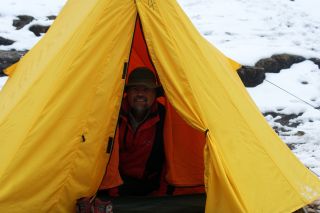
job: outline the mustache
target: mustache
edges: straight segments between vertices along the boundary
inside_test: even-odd
[[[136,101],[140,100],[138,101],[144,100],[142,101],[147,101],[147,98],[143,96],[136,96],[136,98],[135,96],[133,100]]]

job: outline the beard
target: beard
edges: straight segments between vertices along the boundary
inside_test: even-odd
[[[148,102],[147,98],[143,97],[137,97],[136,99],[135,97],[132,108],[135,112],[141,114],[139,113],[143,113],[148,110],[149,106],[148,107]]]

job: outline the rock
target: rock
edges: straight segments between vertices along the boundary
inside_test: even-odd
[[[242,66],[241,68],[237,70],[239,76],[246,87],[254,87],[260,84],[264,81],[265,77],[265,74],[263,69],[258,67]]]
[[[14,51],[16,50],[8,51],[4,51],[0,50],[0,76],[4,76],[3,70],[13,64],[20,60],[21,57],[26,54],[27,51]]]
[[[320,59],[318,58],[310,58],[309,60],[316,64],[316,66],[317,64],[320,70]]]
[[[20,15],[16,17],[19,18],[14,20],[13,21],[13,26],[16,27],[16,30],[22,29],[24,26],[30,23],[34,20],[34,17],[27,15]]]
[[[275,122],[277,122],[284,126],[290,127],[294,127],[295,128],[301,124],[298,122],[291,122],[291,120],[296,118],[302,115],[304,113],[300,113],[298,114],[288,114],[290,115],[283,114],[279,114],[281,118],[275,120]]]
[[[293,64],[303,62],[301,61],[307,60],[304,57],[296,55],[286,54],[277,54],[279,55],[274,55],[270,58],[275,59],[278,63],[279,69],[285,69],[290,68]]]
[[[3,46],[7,46],[12,45],[15,41],[8,39],[4,38],[0,36],[0,46],[3,45]]]
[[[50,26],[37,25],[33,25],[29,27],[29,30],[34,33],[37,37],[42,36],[40,35],[46,33]]]
[[[293,212],[294,213],[306,213],[306,211],[302,208],[299,209]]]
[[[317,211],[312,208],[308,207],[307,206],[306,211],[308,213],[317,213]]]
[[[270,58],[264,58],[266,59],[262,59],[258,61],[255,65],[255,67],[263,68],[265,73],[276,73],[280,72],[280,68],[276,59]]]
[[[288,143],[287,145],[290,150],[292,150],[296,149],[296,144],[292,143]]]
[[[276,73],[280,72],[281,69],[286,69],[291,67],[293,65],[292,64],[301,62],[307,59],[303,58],[305,57],[295,55],[287,54],[277,54],[279,55],[274,55],[270,57],[272,58],[265,58],[258,61],[255,65],[257,67],[265,68],[264,69],[265,73]]]
[[[305,132],[301,131],[298,131],[293,135],[297,136],[301,136],[305,135]]]
[[[320,208],[320,199],[315,201],[312,203]]]
[[[297,122],[291,122],[291,120],[301,116],[304,113],[294,114],[286,114],[275,112],[267,112],[262,114],[265,116],[271,115],[273,118],[280,117],[273,121],[279,123],[283,126],[290,127],[296,127],[301,123]]]
[[[49,16],[46,17],[50,20],[55,20],[57,16],[53,15]]]

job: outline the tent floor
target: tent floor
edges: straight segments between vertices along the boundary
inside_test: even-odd
[[[155,197],[145,196],[134,196],[118,197],[112,200],[113,208],[114,213],[128,213],[132,212],[141,213],[150,213],[148,212],[157,213],[199,213],[203,213],[205,210],[205,204],[206,198],[205,194],[197,194],[193,195],[168,196]]]

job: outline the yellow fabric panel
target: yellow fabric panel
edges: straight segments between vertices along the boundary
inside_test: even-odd
[[[197,31],[179,7],[175,1],[145,0],[136,0],[150,54],[169,100],[177,111],[187,122],[201,130],[209,130],[207,138],[206,153],[206,177],[208,194],[206,208],[207,212],[290,212],[320,197],[320,183],[318,178],[308,170],[304,166],[278,137],[267,123],[247,93],[235,70],[237,66],[204,39]]]
[[[123,88],[122,71],[124,62],[128,60],[136,15],[135,4],[130,0],[122,0],[112,1],[96,0],[86,1],[70,0],[64,8],[46,35],[18,64],[14,74],[7,82],[0,94],[0,212],[18,213],[23,212],[73,212],[75,207],[75,200],[81,197],[94,194],[102,178],[108,158],[106,147],[109,137],[113,137]]]

